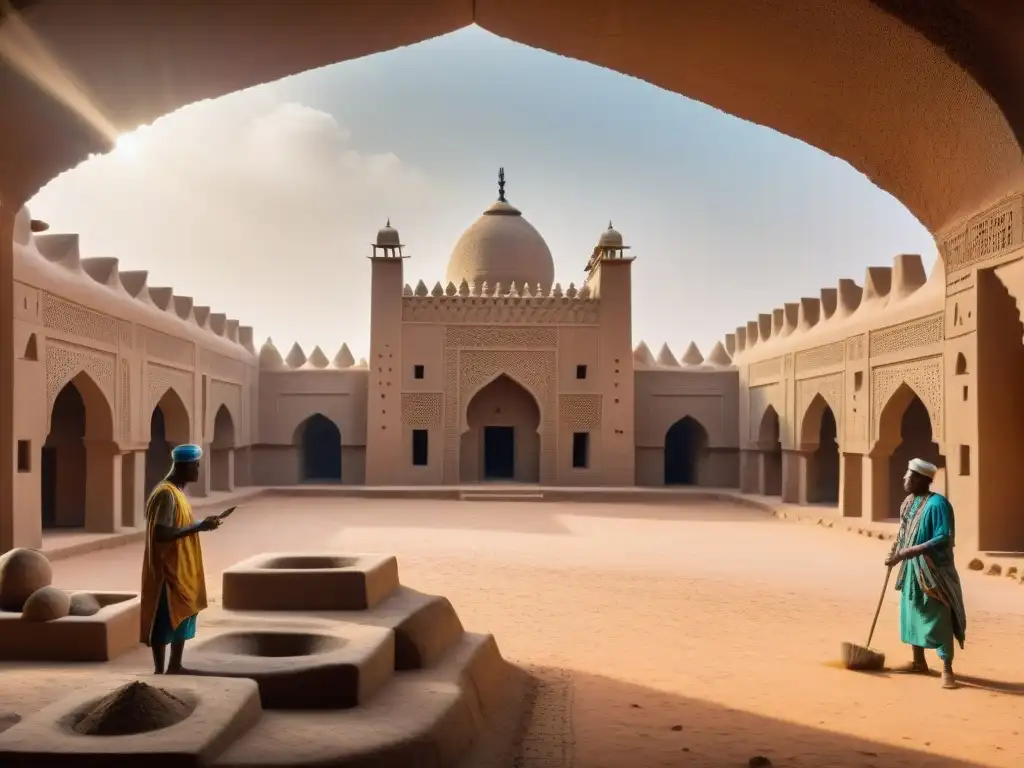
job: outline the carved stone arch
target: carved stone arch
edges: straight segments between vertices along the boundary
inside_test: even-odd
[[[899,424],[897,418],[895,443],[892,439],[891,430],[882,420],[890,418],[890,408],[895,407],[900,415],[915,395],[920,399],[928,413],[932,429],[932,439],[942,450],[943,440],[943,364],[941,356],[920,361],[877,367],[871,371],[872,403],[872,427],[871,436],[874,449],[894,446],[899,443]]]
[[[919,400],[928,413],[932,431],[932,442],[938,444],[939,442],[936,432],[936,420],[934,412],[926,399],[922,397],[916,389],[906,382],[902,382],[895,390],[884,404],[877,417],[877,424],[876,439],[872,448],[872,453],[883,455],[892,451],[902,440],[901,430],[903,417],[908,408],[915,398]]]
[[[227,405],[222,404],[214,411],[213,428],[210,433],[210,440],[212,449],[224,449],[236,447],[238,429],[236,420]]]
[[[557,433],[556,375],[556,357],[554,349],[456,349],[446,350],[445,442],[444,469],[445,482],[459,483],[460,459],[460,438],[466,428],[466,409],[473,395],[500,375],[505,374],[531,394],[537,403],[540,413],[540,483],[554,485],[557,475]]]
[[[91,352],[69,348],[53,342],[45,344],[47,401],[47,432],[50,428],[50,417],[56,397],[68,383],[82,374],[86,374],[88,381],[84,386],[94,385],[105,401],[105,406],[112,414],[115,410],[114,401],[114,357],[101,352]]]
[[[756,435],[756,441],[758,445],[764,448],[772,448],[782,441],[782,424],[781,417],[773,404],[769,403],[762,413],[758,425]]]
[[[165,432],[167,439],[173,444],[189,443],[192,439],[192,421],[187,402],[183,400],[177,389],[173,386],[167,386],[159,395],[145,415],[144,424],[147,434],[147,439],[151,439],[150,427],[154,411],[159,407],[164,418]]]
[[[54,406],[57,395],[67,387],[72,385],[77,391],[85,408],[85,438],[89,440],[104,441],[114,440],[114,416],[110,401],[100,385],[88,371],[82,369],[66,381],[48,404],[46,430],[48,434],[51,430]]]
[[[241,447],[247,444],[245,440],[245,423],[242,419],[242,394],[240,386],[219,381],[211,380],[208,391],[208,398],[206,408],[206,423],[203,430],[204,436],[211,441],[215,438],[217,415],[221,408],[226,410],[232,422],[235,447]]]
[[[184,438],[183,442],[193,441],[193,428],[195,424],[193,413],[193,373],[150,363],[146,369],[147,385],[146,389],[147,400],[143,418],[143,427],[147,442],[150,438],[150,422],[155,409],[170,393],[176,402],[171,403],[170,408],[175,411],[176,426],[167,425],[169,439],[173,433],[175,439]],[[183,409],[189,433],[185,438],[180,424],[181,414],[176,411],[179,403]],[[163,408],[165,420],[173,417]]]
[[[748,441],[756,447],[760,439],[760,429],[766,412],[770,407],[780,418],[780,441],[784,433],[781,416],[784,411],[784,393],[779,384],[772,384],[764,386],[752,387],[748,390]]]
[[[838,428],[839,422],[838,412],[836,408],[826,397],[823,392],[816,392],[807,405],[799,421],[798,443],[800,450],[812,450],[818,447],[822,422],[827,410],[831,412]]]
[[[522,381],[514,374],[503,371],[496,371],[488,379],[484,380],[465,393],[460,404],[459,427],[460,434],[463,434],[469,430],[468,415],[470,405],[476,396],[487,387],[502,377],[507,378],[527,392],[533,399],[537,406],[540,416],[537,429],[538,434],[540,433],[544,422],[545,412],[545,402],[529,384]]]

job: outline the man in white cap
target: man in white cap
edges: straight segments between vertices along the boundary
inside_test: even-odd
[[[953,508],[945,497],[930,490],[938,467],[930,463],[916,458],[910,461],[903,483],[908,495],[901,507],[899,532],[893,549],[886,561],[888,567],[899,565],[895,588],[901,592],[900,609],[901,640],[913,648],[913,660],[898,671],[916,674],[930,674],[924,652],[926,648],[935,649],[943,664],[943,688],[956,688],[956,682],[953,671],[954,639],[964,648],[966,619],[960,580],[954,564],[955,520]]]

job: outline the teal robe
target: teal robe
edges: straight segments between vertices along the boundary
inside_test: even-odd
[[[955,520],[953,508],[945,497],[935,493],[924,496],[908,496],[901,507],[901,523],[896,546],[898,550],[925,544],[930,548],[923,554],[901,562],[895,588],[901,592],[900,611],[901,640],[917,647],[937,649],[942,660],[953,660],[954,638],[963,649],[965,640],[966,618],[960,581],[954,564]]]

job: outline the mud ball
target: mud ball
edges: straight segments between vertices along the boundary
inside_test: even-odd
[[[35,622],[48,622],[68,616],[71,604],[71,599],[68,593],[54,587],[46,586],[34,592],[24,604],[21,617],[23,620]]]
[[[0,611],[20,612],[30,596],[41,588],[50,586],[52,582],[52,568],[46,557],[37,551],[25,549],[14,549],[0,559]]]
[[[980,560],[976,558],[970,560],[967,566],[969,570],[976,571],[980,571],[984,569],[984,563]]]
[[[84,617],[95,615],[101,609],[101,605],[97,599],[93,594],[85,592],[80,592],[71,595],[69,615]]]

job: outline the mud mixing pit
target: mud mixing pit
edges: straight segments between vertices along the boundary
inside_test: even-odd
[[[395,653],[394,633],[390,629],[351,624],[339,624],[329,630],[317,632],[285,631],[231,631],[199,643],[187,654],[185,667],[195,675],[252,679],[258,684],[263,707],[267,709],[343,709],[357,706],[366,701],[388,681],[393,673]]]
[[[223,608],[230,610],[326,611],[365,610],[374,607],[390,595],[399,585],[397,560],[394,556],[320,553],[264,553],[228,568],[223,574]]]
[[[6,768],[78,768],[108,765],[120,768],[193,767],[209,765],[258,722],[262,714],[258,687],[252,680],[147,676],[147,683],[123,677],[87,687],[32,714],[0,735],[0,764]]]

